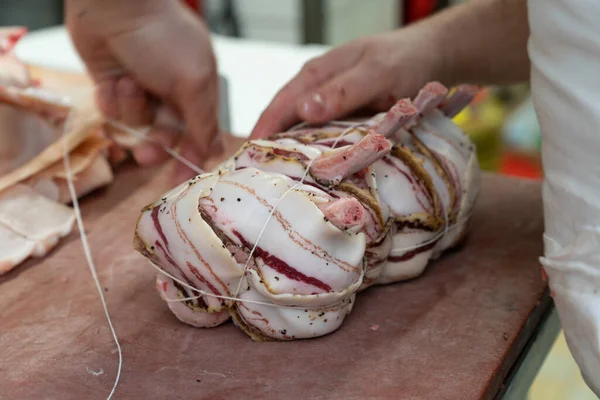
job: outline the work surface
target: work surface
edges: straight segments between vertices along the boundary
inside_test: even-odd
[[[132,248],[133,229],[140,208],[163,193],[166,179],[154,171],[125,168],[112,187],[83,200],[84,217],[103,288],[124,353],[124,367],[115,399],[472,399],[493,397],[550,303],[537,260],[541,252],[542,218],[540,184],[485,175],[469,238],[464,247],[431,264],[423,277],[410,282],[372,288],[358,296],[354,310],[337,333],[315,340],[280,343],[255,343],[230,324],[211,330],[194,329],[179,322],[169,311],[154,289],[155,271]],[[27,263],[0,280],[0,399],[103,399],[108,395],[117,370],[117,354],[78,237],[74,234],[47,258]]]

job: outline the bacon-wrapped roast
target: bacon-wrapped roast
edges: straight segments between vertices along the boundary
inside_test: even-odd
[[[466,233],[472,208],[477,195],[479,170],[473,143],[450,119],[471,101],[476,91],[471,86],[459,86],[451,93],[437,82],[425,85],[414,100],[402,99],[388,111],[366,120],[302,127],[278,134],[266,140],[249,141],[232,157],[211,173],[200,175],[176,187],[159,200],[143,209],[135,231],[135,248],[169,276],[160,273],[157,278],[157,289],[172,311],[182,321],[197,327],[214,327],[231,319],[254,340],[291,340],[322,336],[337,329],[351,310],[357,292],[372,285],[399,281],[419,276],[430,260],[459,243]]]

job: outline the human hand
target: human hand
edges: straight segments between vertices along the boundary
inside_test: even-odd
[[[153,140],[170,147],[178,145],[181,155],[197,165],[201,165],[208,151],[220,147],[218,120],[218,76],[208,30],[199,18],[178,1],[150,0],[66,0],[66,23],[76,48],[80,54],[97,86],[97,102],[104,115],[133,127],[153,125],[158,110],[168,108],[184,121],[186,134],[182,135],[183,127],[178,129],[157,127],[149,134]],[[137,162],[143,165],[152,165],[165,161],[169,156],[158,146],[149,142],[135,146],[132,151]],[[180,164],[177,174],[179,179],[187,179],[195,174],[186,167]]]
[[[363,109],[373,112],[388,110],[399,98],[414,95],[427,82],[433,79],[443,81],[443,77],[440,73],[442,60],[435,48],[434,33],[427,25],[417,25],[390,33],[363,38],[338,47],[321,56],[307,62],[302,69],[287,85],[282,88],[262,114],[252,133],[251,138],[262,138],[286,130],[298,122],[321,123],[346,116],[351,113]]]

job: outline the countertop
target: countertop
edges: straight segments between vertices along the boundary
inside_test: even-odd
[[[133,228],[141,207],[159,197],[168,187],[168,175],[156,170],[124,168],[114,185],[85,199],[83,209],[86,228],[113,321],[124,352],[124,368],[115,399],[280,399],[284,398],[361,400],[368,399],[493,399],[552,304],[536,258],[541,254],[543,225],[540,184],[485,174],[468,241],[463,247],[432,263],[421,278],[407,282],[372,288],[358,295],[354,310],[337,332],[319,339],[284,343],[254,343],[230,323],[214,329],[196,329],[178,322],[155,291],[155,270],[132,248]],[[0,398],[103,399],[109,393],[117,368],[117,355],[76,232],[47,257],[30,261],[0,279],[0,353]]]

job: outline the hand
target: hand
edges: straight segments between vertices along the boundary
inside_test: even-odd
[[[433,79],[441,80],[439,73],[441,61],[432,40],[433,34],[419,23],[414,26],[390,33],[360,39],[334,49],[325,54],[306,63],[300,72],[280,91],[262,114],[252,133],[251,138],[261,138],[286,130],[298,122],[321,123],[346,116],[355,111],[367,108],[376,112],[388,110],[399,98],[414,95],[424,84]]]
[[[75,46],[82,57],[97,87],[97,98],[99,107],[108,118],[116,119],[128,125],[136,127],[153,124],[158,106],[171,108],[185,122],[186,134],[176,133],[171,129],[154,130],[150,135],[156,140],[172,148],[178,143],[182,156],[199,166],[210,147],[219,147],[218,124],[218,81],[216,65],[208,30],[199,18],[178,1],[150,0],[66,0],[66,22]],[[134,157],[141,165],[150,165],[162,162],[169,156],[156,145],[146,143],[133,148]],[[182,164],[178,171],[179,179],[187,179],[195,174]]]

